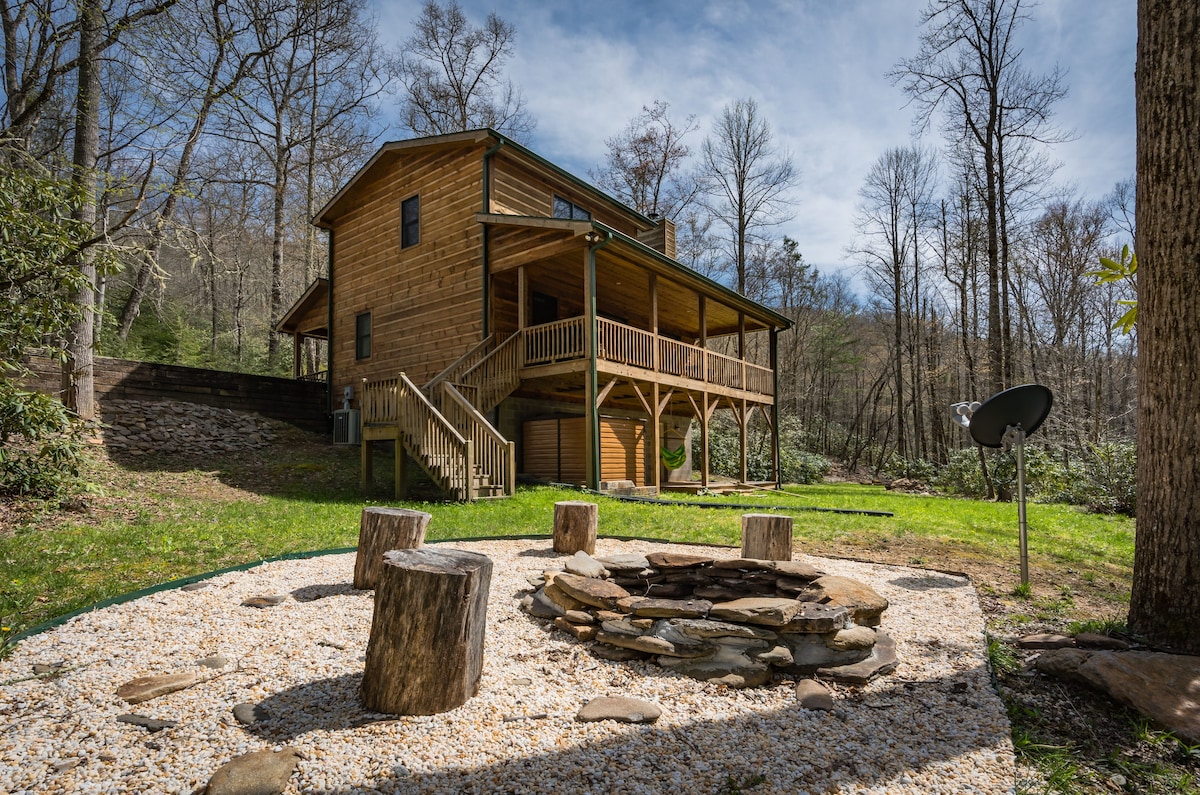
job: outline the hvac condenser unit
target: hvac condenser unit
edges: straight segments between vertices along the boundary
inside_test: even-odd
[[[342,409],[333,411],[333,444],[360,444],[360,411],[353,409]]]

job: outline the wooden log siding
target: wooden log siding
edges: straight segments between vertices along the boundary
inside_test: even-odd
[[[397,157],[395,163],[356,185],[354,195],[334,221],[334,293],[337,310],[334,318],[332,359],[335,393],[343,385],[404,370],[416,383],[425,383],[480,340],[482,320],[482,229],[475,219],[479,206],[483,146],[476,152],[457,148],[408,151]],[[421,195],[421,243],[410,248],[400,249],[400,203],[411,195]],[[370,358],[357,361],[354,350],[354,315],[371,310],[375,347]]]

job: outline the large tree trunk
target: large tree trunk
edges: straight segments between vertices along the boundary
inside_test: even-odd
[[[96,218],[95,174],[99,147],[99,111],[101,92],[99,54],[103,32],[103,8],[98,0],[82,0],[79,4],[79,35],[78,80],[72,180],[80,195],[80,203],[73,217],[94,229]],[[84,286],[72,297],[78,308],[78,314],[69,334],[66,359],[63,364],[63,401],[81,418],[86,420],[95,417],[94,384],[94,320],[96,269],[91,252],[83,251],[78,256],[78,267],[84,278]]]
[[[1138,283],[1138,515],[1133,587],[1129,621],[1132,629],[1155,644],[1195,654],[1200,652],[1200,481],[1200,394],[1195,386],[1200,382],[1200,135],[1200,6],[1193,0],[1140,0],[1138,8],[1138,45],[1136,74]]]

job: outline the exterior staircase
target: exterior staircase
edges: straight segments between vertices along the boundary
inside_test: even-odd
[[[515,490],[516,470],[514,445],[500,434],[484,416],[518,387],[524,336],[519,332],[498,343],[493,335],[482,341],[419,389],[403,372],[397,378],[364,382],[361,397],[364,442],[384,438],[393,439],[412,457],[438,487],[462,501],[511,496]]]

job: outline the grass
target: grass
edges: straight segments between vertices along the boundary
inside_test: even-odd
[[[1195,793],[1200,751],[1132,723],[1121,709],[1097,696],[1022,676],[1023,657],[1004,636],[1026,632],[1119,629],[1127,607],[1132,572],[1134,523],[1128,518],[1088,514],[1066,505],[1029,505],[1030,586],[1019,584],[1016,506],[1008,504],[894,493],[877,486],[838,483],[789,487],[785,493],[680,498],[711,503],[747,503],[794,516],[796,546],[806,553],[970,573],[988,618],[988,656],[1011,715],[1014,746],[1023,769],[1034,771],[1039,784],[1022,792],[1085,793],[1114,791],[1113,781],[1127,780],[1125,791]],[[0,503],[0,645],[17,632],[96,601],[171,580],[288,553],[355,546],[363,506],[399,503],[382,494],[366,499],[359,493],[357,449],[321,445],[301,434],[268,451],[193,461],[135,459],[114,463],[99,455],[89,472],[96,491],[59,509],[39,511]],[[428,540],[550,533],[555,501],[577,499],[599,500],[599,533],[606,535],[737,546],[743,510],[626,503],[552,487],[524,487],[512,499],[460,504],[422,500],[419,486],[415,498],[402,504],[432,513]],[[811,507],[893,512],[892,517],[814,512]],[[755,791],[759,782],[752,776],[727,782],[726,792]],[[391,467],[383,455],[375,466],[382,479]]]
[[[186,576],[287,553],[356,545],[361,508],[392,500],[363,499],[356,486],[357,464],[350,451],[323,449],[313,455],[244,455],[221,461],[220,467],[171,468],[170,462],[139,462],[138,470],[96,464],[100,489],[84,509],[45,521],[24,521],[0,534],[0,558],[5,574],[0,586],[0,619],[5,637],[53,617],[121,593]],[[787,493],[698,498],[706,503],[748,502],[795,517],[798,546],[817,555],[831,551],[869,559],[899,556],[901,564],[916,559],[931,567],[956,569],[972,563],[994,569],[998,580],[1016,576],[1015,508],[1011,505],[891,493],[880,487],[845,484],[788,487]],[[1086,514],[1068,506],[1040,505],[1030,508],[1031,566],[1045,582],[1063,582],[1068,569],[1099,598],[1119,600],[1127,590],[1132,562],[1133,526],[1129,520]],[[550,487],[522,487],[512,499],[463,504],[414,500],[402,504],[432,513],[428,540],[550,533],[554,502],[582,497],[577,491]],[[598,531],[604,535],[735,546],[739,544],[741,511],[627,503],[600,497],[583,498],[602,500]],[[809,506],[893,512],[893,518],[807,511]],[[1048,595],[1035,604],[1062,606]],[[388,472],[386,461],[376,471]]]

